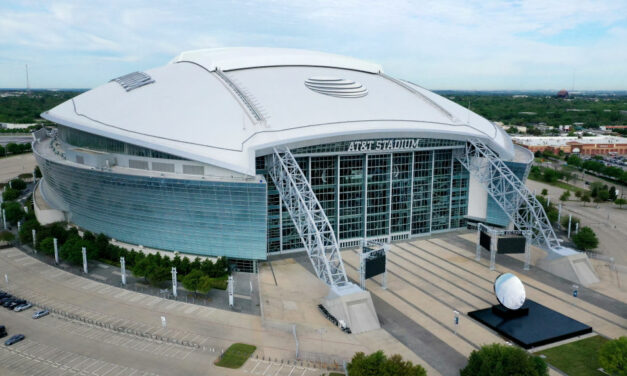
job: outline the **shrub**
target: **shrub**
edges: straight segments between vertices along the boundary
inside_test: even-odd
[[[620,338],[609,341],[604,344],[599,351],[599,362],[604,371],[612,375],[627,375],[627,337],[621,336]]]
[[[571,237],[573,241],[578,248],[585,251],[590,250],[597,248],[599,241],[594,232],[590,227],[584,227],[579,230],[579,232]]]
[[[1,231],[0,234],[0,241],[9,242],[11,242],[15,240],[15,235],[12,233],[8,231]]]
[[[570,191],[566,190],[568,191],[563,192],[561,196],[560,195],[560,200],[563,201],[567,201],[570,197],[571,195]]]
[[[484,345],[479,350],[475,350],[471,353],[467,366],[460,371],[460,376],[496,376],[507,375],[530,376],[541,376],[548,375],[548,368],[544,360],[536,356],[531,355],[521,348],[498,344]]]
[[[547,196],[548,195],[548,191],[545,187],[544,189],[542,189],[541,193],[543,196]]]
[[[400,355],[393,355],[388,358],[382,351],[378,351],[369,355],[365,355],[362,351],[355,354],[351,361],[347,366],[348,376],[377,376],[381,375],[388,376],[396,375],[401,376],[426,376],[426,371],[421,365],[415,365],[409,361],[404,361]]]

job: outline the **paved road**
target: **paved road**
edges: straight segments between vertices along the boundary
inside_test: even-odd
[[[29,143],[33,141],[33,138],[31,134],[27,134],[23,136],[6,136],[0,135],[0,145],[5,145],[9,143]]]

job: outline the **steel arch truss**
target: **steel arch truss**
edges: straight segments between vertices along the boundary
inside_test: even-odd
[[[300,168],[295,158],[287,147],[273,149],[274,153],[268,159],[269,163],[268,171],[291,218],[308,254],[318,278],[331,287],[346,285],[348,281],[340,253],[337,239],[326,215],[314,193],[307,179]]]
[[[489,147],[478,139],[468,139],[466,149],[458,149],[457,159],[484,187],[488,193],[505,212],[518,230],[527,231],[531,234],[531,243],[539,247],[550,251],[562,248],[542,205],[525,185]]]

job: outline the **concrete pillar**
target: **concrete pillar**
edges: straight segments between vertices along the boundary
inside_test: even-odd
[[[578,234],[579,228],[579,223],[578,221],[575,225],[575,234]]]
[[[559,203],[558,208],[558,218],[557,223],[558,221],[558,226],[559,226],[561,218],[561,215],[562,205],[563,204]]]
[[[36,248],[36,230],[34,229],[32,229],[32,237],[33,249],[34,253],[37,253]]]
[[[571,226],[572,218],[572,214],[569,214],[568,228],[567,233],[567,237],[570,238],[571,232]]]

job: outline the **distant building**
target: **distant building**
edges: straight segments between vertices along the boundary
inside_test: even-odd
[[[557,98],[569,98],[569,94],[567,90],[561,89],[563,90],[558,91],[557,96]]]
[[[627,154],[627,138],[610,136],[578,137],[565,137],[560,136],[556,137],[512,137],[513,142],[522,146],[532,151],[532,152],[549,150],[555,153],[562,151],[566,153],[576,153],[584,155],[604,155],[614,153],[623,155]]]
[[[32,126],[36,126],[38,124],[36,123],[30,123],[26,124],[16,123],[0,123],[0,129],[25,129]]]

